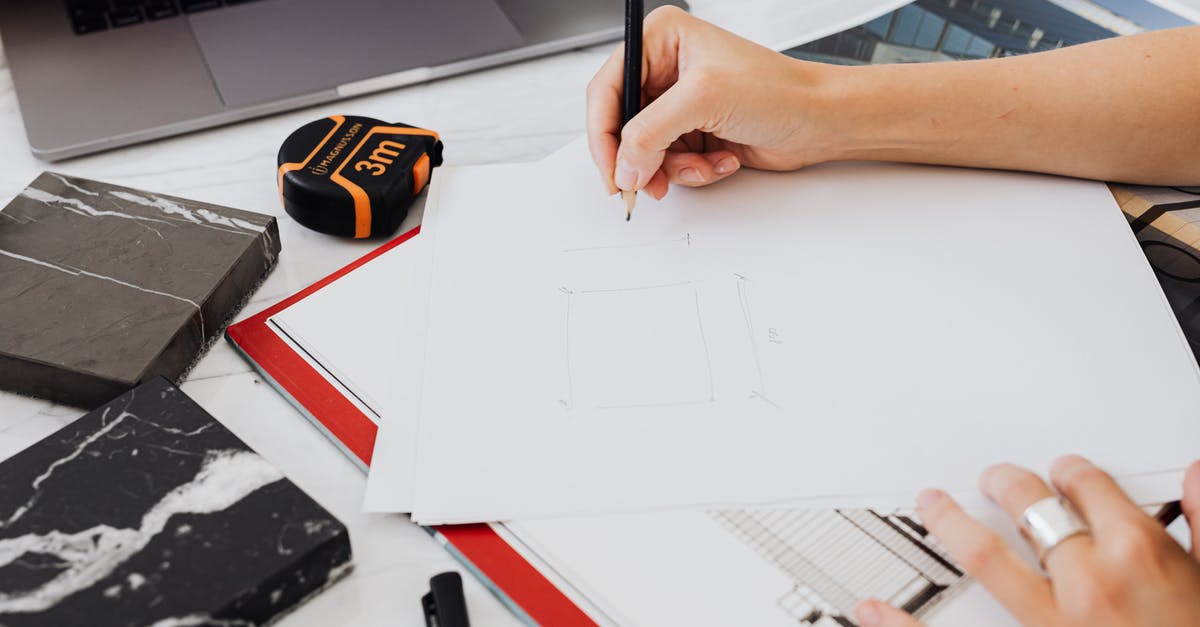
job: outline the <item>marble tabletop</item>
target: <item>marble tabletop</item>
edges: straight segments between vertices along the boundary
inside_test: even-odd
[[[304,229],[283,212],[275,185],[275,156],[280,143],[295,127],[333,113],[355,114],[438,129],[445,141],[447,166],[538,160],[584,132],[584,87],[612,47],[599,46],[425,84],[301,110],[53,164],[38,161],[29,153],[8,67],[0,58],[0,145],[6,149],[0,174],[0,206],[7,203],[44,169],[277,216],[283,248],[278,267],[244,309],[242,318],[274,303],[371,250],[380,243],[347,241]],[[367,515],[360,511],[366,476],[261,379],[226,341],[216,343],[185,380],[183,390],[348,525],[357,568],[346,580],[311,600],[279,622],[286,627],[335,624],[413,626],[424,625],[419,598],[427,589],[430,576],[460,566],[420,528],[397,516]],[[693,12],[768,45],[787,44],[791,33],[811,31],[812,25],[779,18],[795,10],[794,0],[692,0]],[[0,460],[7,458],[83,415],[82,410],[0,392]],[[520,622],[471,577],[464,578],[472,622],[481,625],[514,625]],[[1177,0],[1200,11],[1200,0]]]

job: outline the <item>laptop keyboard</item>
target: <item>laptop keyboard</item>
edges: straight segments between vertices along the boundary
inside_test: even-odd
[[[149,21],[172,18],[180,15],[246,3],[254,0],[67,0],[66,4],[74,32],[79,35],[139,24]]]

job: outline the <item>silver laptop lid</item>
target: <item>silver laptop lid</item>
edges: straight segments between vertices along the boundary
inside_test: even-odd
[[[339,85],[407,69],[433,66],[520,47],[525,39],[494,0],[460,0],[431,2],[427,0],[263,0],[240,6],[190,15],[192,30],[225,105],[239,107],[335,88]]]
[[[285,0],[159,0],[149,4],[120,3],[121,26],[114,13],[119,5],[94,0],[0,0],[0,31],[33,154],[46,159],[61,159],[334,100],[352,95],[433,79],[619,38],[623,21],[623,3],[617,0]],[[647,0],[647,10],[663,4],[686,6],[681,0]],[[171,9],[151,17],[149,5]],[[90,13],[80,18],[74,12],[81,6]]]

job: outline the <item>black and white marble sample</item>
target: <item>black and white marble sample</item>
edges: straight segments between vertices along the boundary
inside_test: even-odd
[[[45,172],[0,212],[0,373],[0,388],[75,406],[94,407],[157,375],[178,382],[274,266],[280,249],[277,225],[273,217]]]
[[[156,377],[0,464],[0,624],[9,627],[117,626],[150,625],[161,627],[266,624],[347,574],[352,566],[348,531],[339,521],[168,381]]]

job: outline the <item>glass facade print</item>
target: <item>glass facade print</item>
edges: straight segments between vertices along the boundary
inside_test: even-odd
[[[910,4],[851,29],[788,51],[791,56],[822,62],[852,65],[879,63],[917,62],[998,57],[1052,49],[1117,35],[1102,26],[1049,0],[918,0]]]

